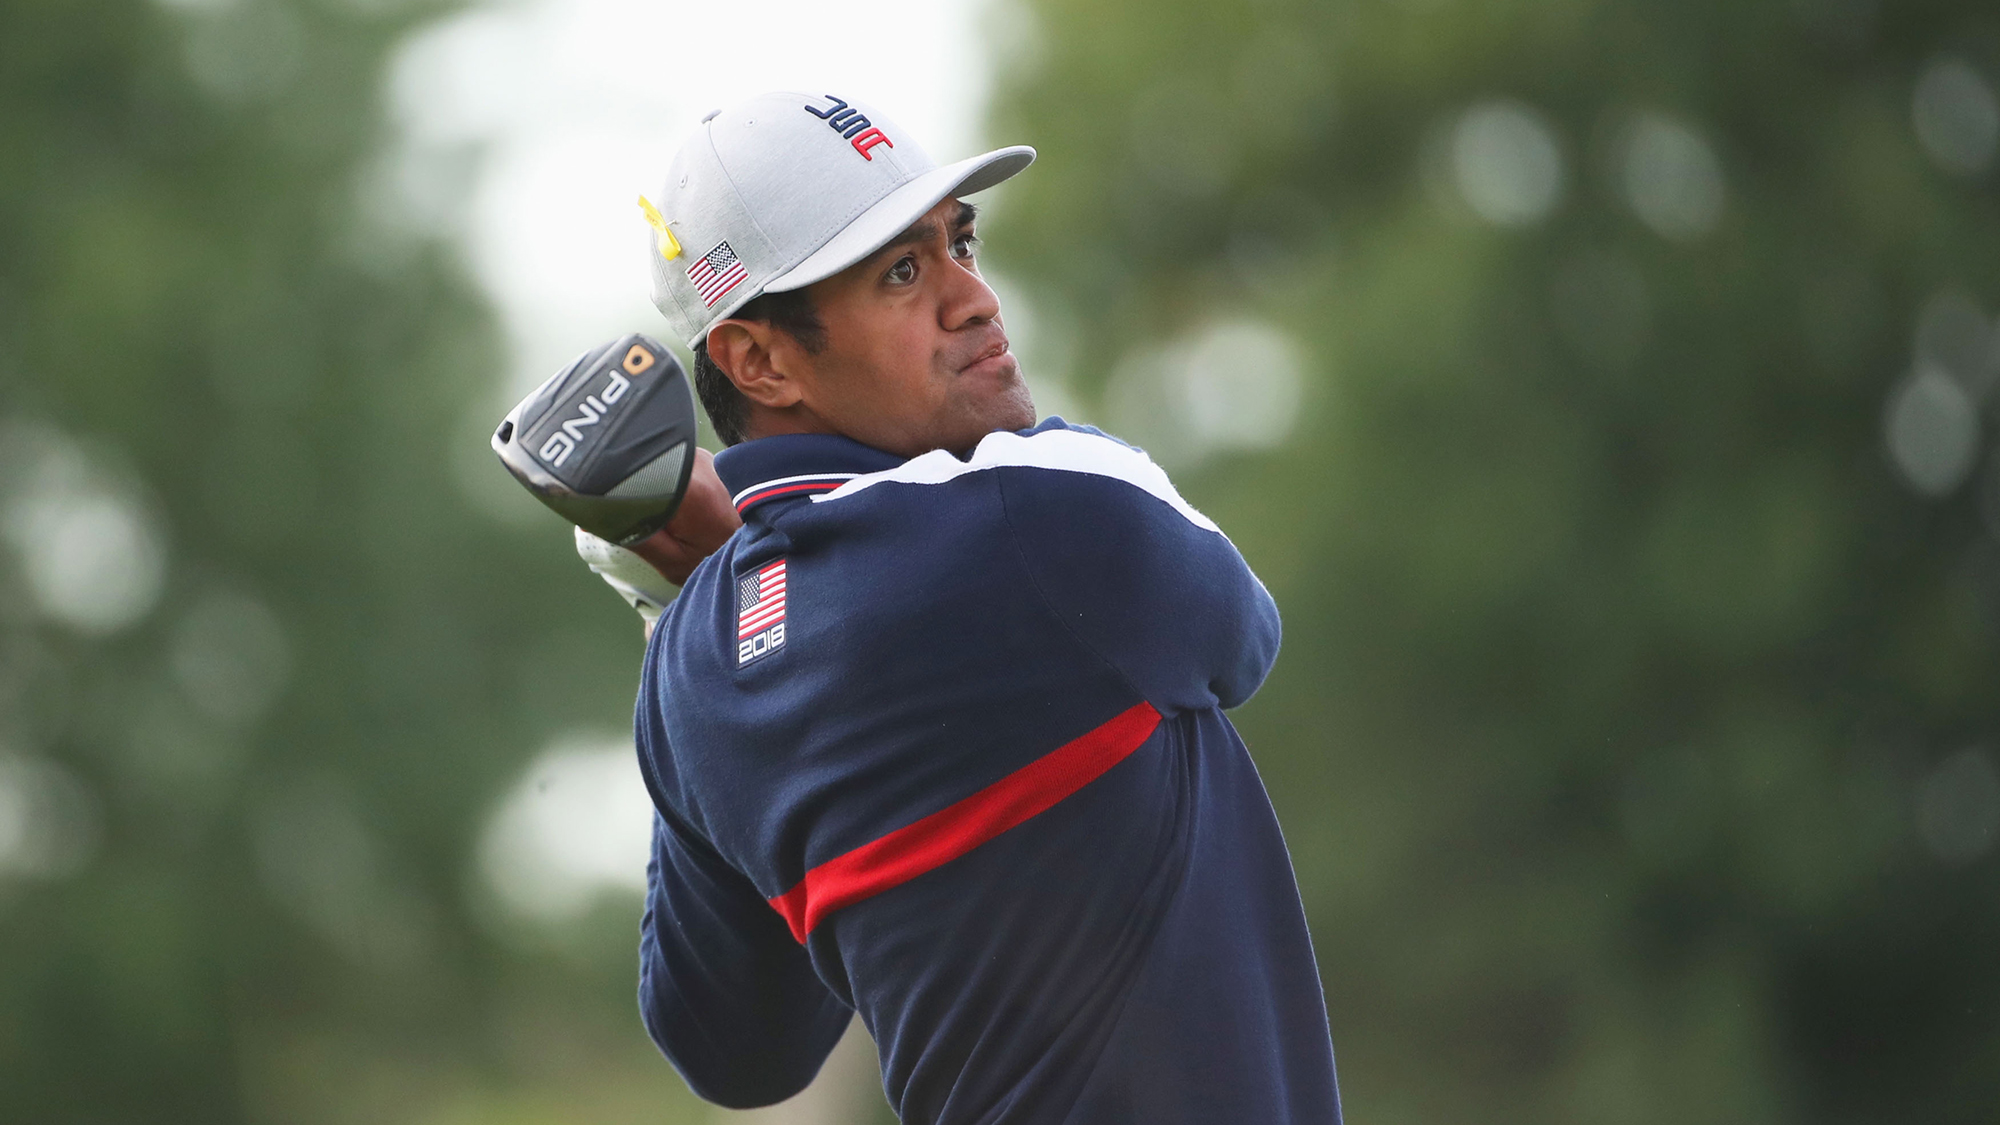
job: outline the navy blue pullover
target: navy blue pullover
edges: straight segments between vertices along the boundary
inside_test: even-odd
[[[938,451],[908,461],[833,435],[781,435],[734,446],[715,459],[745,526],[696,569],[650,641],[635,720],[641,767],[658,812],[641,944],[641,1012],[650,1035],[698,1095],[727,1106],[768,1105],[805,1087],[857,1010],[878,1044],[888,1100],[909,1125],[1339,1123],[1328,1019],[1295,880],[1270,802],[1225,709],[1245,703],[1266,676],[1280,643],[1276,605],[1232,545],[1139,450],[1053,418],[1030,431],[990,434],[966,461]]]

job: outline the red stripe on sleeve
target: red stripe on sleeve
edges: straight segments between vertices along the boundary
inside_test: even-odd
[[[1142,745],[1162,719],[1152,705],[1142,702],[1080,737],[977,792],[937,812],[811,869],[796,887],[770,901],[801,944],[826,915],[909,881],[958,857],[1057,804],[1109,770]]]

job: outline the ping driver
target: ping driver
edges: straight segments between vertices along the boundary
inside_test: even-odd
[[[670,521],[686,490],[694,460],[697,413],[690,385],[680,364],[662,344],[643,334],[630,334],[584,354],[524,398],[507,415],[490,442],[503,464],[529,491],[568,522],[622,547],[647,537]]]

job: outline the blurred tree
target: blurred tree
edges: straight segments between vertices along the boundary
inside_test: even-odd
[[[0,532],[0,978],[0,1121],[659,1121],[693,1102],[643,1039],[632,1004],[635,911],[628,900],[578,931],[582,947],[540,951],[494,937],[467,882],[481,817],[551,733],[628,714],[640,638],[611,599],[584,599],[566,538],[552,519],[513,532],[479,516],[452,490],[451,446],[473,440],[459,420],[488,398],[501,352],[489,315],[438,238],[378,221],[368,206],[372,156],[385,146],[377,93],[386,50],[434,5],[266,1],[167,5],[125,0],[0,0]]]
[[[1023,0],[994,13],[1002,54],[991,136],[1037,144],[1043,159],[1005,199],[988,234],[991,260],[1029,299],[1042,375],[1110,427],[1147,443],[1241,543],[1285,609],[1288,645],[1270,686],[1240,717],[1286,825],[1320,949],[1350,1111],[1366,1121],[1985,1121],[2000,1102],[2000,980],[1983,967],[2000,936],[2000,786],[1989,745],[2000,728],[2000,482],[1986,449],[2000,273],[1995,155],[2000,28],[1988,3],[1797,0],[1781,4],[1399,0]],[[1262,429],[1238,433],[1225,416],[1247,409]]]

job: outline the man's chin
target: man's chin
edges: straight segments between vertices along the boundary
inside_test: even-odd
[[[964,429],[959,453],[968,452],[987,436],[996,432],[1025,430],[1034,426],[1037,420],[1032,400],[1026,387],[1023,383],[1016,393],[989,400],[983,404],[975,420]]]
[[[943,449],[963,458],[989,433],[1031,428],[1037,421],[1032,396],[1011,353],[972,364],[950,377],[941,411],[932,417],[922,444],[928,450]]]
[[[991,423],[986,431],[1027,428],[1035,423],[1035,414],[1031,394],[1021,373],[1018,361],[1010,351],[965,367],[958,375],[956,391],[960,397],[974,402],[982,419]]]

